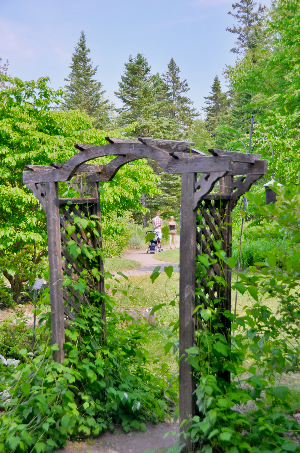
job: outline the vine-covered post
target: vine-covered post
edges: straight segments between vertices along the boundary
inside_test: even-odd
[[[64,352],[63,347],[65,339],[64,324],[64,309],[62,283],[62,268],[60,234],[60,218],[58,192],[58,182],[48,182],[46,185],[46,202],[47,222],[48,244],[49,266],[50,299],[51,303],[51,320],[52,344],[58,344],[58,350],[53,352],[53,359],[57,362],[62,363],[64,356]]]
[[[195,333],[195,325],[193,316],[193,312],[195,308],[195,269],[196,247],[196,213],[193,208],[196,178],[196,173],[187,173],[182,175],[181,186],[181,214],[180,237],[180,287],[179,310],[179,355],[180,359],[179,366],[179,413],[181,422],[189,417],[194,415],[195,405],[193,394],[195,388],[192,367],[186,359],[187,355],[185,351],[194,345]]]

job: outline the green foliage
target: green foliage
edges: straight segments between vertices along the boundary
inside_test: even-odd
[[[261,42],[263,35],[263,28],[266,11],[266,7],[259,4],[259,5],[256,11],[255,10],[256,3],[251,0],[242,0],[239,2],[232,4],[232,7],[236,12],[229,11],[228,14],[232,16],[240,24],[237,26],[235,25],[231,28],[227,27],[227,31],[237,35],[236,47],[230,50],[234,53],[242,54],[250,50],[253,52]]]
[[[274,238],[272,249],[266,252],[263,261],[252,267],[246,272],[239,274],[240,282],[234,286],[243,294],[247,292],[256,302],[252,305],[244,307],[245,315],[234,315],[223,306],[225,279],[215,277],[210,268],[216,263],[224,270],[225,263],[232,268],[235,264],[235,259],[227,259],[221,249],[221,244],[215,243],[211,255],[204,254],[197,257],[197,282],[206,279],[207,284],[213,288],[218,284],[217,294],[213,300],[207,298],[199,286],[197,292],[198,304],[195,310],[197,318],[196,345],[189,349],[189,361],[193,367],[196,381],[197,414],[192,420],[187,428],[187,434],[198,447],[198,452],[267,452],[300,451],[300,446],[292,438],[300,432],[299,423],[293,418],[294,410],[289,388],[282,386],[275,386],[275,377],[284,373],[299,371],[299,278],[300,206],[297,186],[278,187],[273,188],[279,195],[276,204],[265,205],[261,196],[257,194],[245,194],[255,204],[260,225],[256,230]],[[276,297],[278,301],[278,310],[275,315],[263,299]],[[232,331],[229,330],[227,320],[232,321]],[[255,235],[254,227],[250,234]]]
[[[170,104],[168,91],[168,87],[158,74],[151,74],[151,69],[145,57],[141,54],[137,54],[136,58],[129,57],[128,63],[125,63],[125,70],[119,83],[119,91],[114,93],[123,103],[123,107],[119,109],[120,115],[118,120],[122,125],[135,122],[135,130],[131,135],[135,137],[142,136],[148,136],[156,138],[175,138],[179,136],[179,126],[176,120],[169,114]]]
[[[235,99],[241,98],[244,112],[240,109],[241,128],[236,122],[233,126],[237,134],[230,133],[224,138],[222,146],[229,149],[235,139],[243,139],[248,142],[249,126],[246,136],[243,124],[245,119],[249,119],[250,113],[257,113],[253,137],[253,145],[259,137],[265,137],[271,140],[275,155],[275,165],[276,177],[280,178],[282,182],[293,182],[298,181],[299,167],[299,149],[300,145],[299,136],[299,74],[298,70],[299,60],[299,20],[300,10],[298,1],[281,0],[273,3],[269,17],[265,25],[268,40],[256,49],[254,60],[251,52],[247,52],[243,58],[237,61],[236,66],[228,69],[228,76],[231,90],[235,93]],[[255,152],[260,154],[271,163],[271,151],[267,142],[261,140],[255,147]],[[230,115],[221,123],[226,127],[230,126],[232,119]],[[273,165],[269,165],[270,170]]]
[[[222,93],[220,82],[218,76],[215,76],[210,95],[205,97],[205,103],[207,106],[203,108],[206,114],[205,121],[205,125],[208,132],[213,136],[218,123],[222,114],[228,105],[226,93]]]
[[[2,452],[24,452],[37,451],[54,452],[60,447],[66,445],[66,441],[69,437],[78,438],[88,435],[96,435],[108,429],[113,429],[114,423],[122,424],[123,428],[127,433],[131,429],[145,429],[144,421],[148,420],[155,422],[164,418],[166,407],[162,390],[145,366],[145,354],[139,343],[144,334],[144,327],[137,324],[131,324],[125,331],[119,322],[126,322],[127,316],[110,314],[107,340],[102,344],[103,325],[100,312],[95,308],[84,307],[70,329],[66,331],[70,341],[65,344],[66,357],[62,365],[51,360],[51,348],[47,347],[43,354],[37,355],[32,359],[26,357],[26,349],[24,353],[25,363],[20,364],[5,385],[1,384],[0,389],[8,385],[12,386],[10,392],[12,399],[5,409],[0,420],[0,446]]]
[[[8,318],[1,322],[0,333],[0,355],[2,355],[6,358],[11,358],[24,361],[24,356],[18,352],[24,348],[31,352],[32,347],[33,327],[26,325],[26,319],[23,313],[18,312],[14,323],[12,318]],[[45,342],[49,335],[49,331],[46,331],[44,327],[42,326],[37,328],[36,333],[36,337],[35,350],[41,343]]]
[[[205,123],[202,119],[196,119],[192,124],[189,130],[188,135],[188,140],[195,143],[195,149],[199,150],[203,152],[207,152],[208,149],[214,147],[214,139],[212,138],[210,133],[206,130]]]
[[[13,279],[11,283],[18,299],[24,281],[31,282],[40,270],[34,258],[47,251],[46,217],[34,195],[22,184],[22,172],[26,164],[41,165],[48,165],[52,162],[62,162],[73,156],[76,151],[73,147],[75,143],[85,143],[106,144],[105,135],[121,136],[121,131],[101,132],[93,127],[93,120],[83,112],[70,110],[69,112],[52,110],[52,106],[61,102],[62,91],[55,91],[49,88],[47,79],[40,79],[36,82],[24,82],[1,75],[1,79],[6,85],[0,92],[0,155],[2,163],[0,174],[0,272],[6,271]],[[118,232],[117,223],[122,224],[122,220],[109,222],[108,212],[115,212],[118,218],[126,216],[128,210],[140,210],[139,200],[143,192],[150,197],[157,192],[154,183],[157,179],[145,161],[141,160],[122,167],[112,182],[102,184],[107,193],[101,205],[105,231]],[[126,235],[122,229],[118,241],[122,243],[114,254],[120,253],[125,246]],[[114,243],[112,236],[107,236],[103,238]],[[107,163],[111,157],[101,159],[103,163]],[[18,275],[21,268],[22,276]],[[18,281],[19,276],[23,281]],[[10,268],[6,267],[9,262]],[[12,268],[13,263],[17,264]]]
[[[102,84],[93,78],[97,71],[97,67],[93,68],[92,65],[91,60],[88,55],[90,50],[86,45],[86,40],[84,32],[82,31],[79,41],[72,56],[71,72],[66,80],[69,84],[65,86],[66,91],[64,98],[64,108],[74,110],[80,110],[84,112],[88,115],[93,118],[93,124],[98,128],[102,129],[109,124],[111,114],[112,106],[108,100],[103,97],[105,92],[102,88]]]
[[[185,94],[190,90],[186,79],[182,81],[179,76],[180,70],[172,57],[168,65],[168,70],[162,77],[167,87],[167,96],[170,104],[169,109],[169,113],[173,119],[175,119],[180,126],[181,131],[187,131],[192,124],[194,119],[199,115],[195,108],[192,107],[193,103]]]

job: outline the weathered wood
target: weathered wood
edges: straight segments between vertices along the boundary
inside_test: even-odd
[[[251,174],[247,174],[245,178],[238,178],[238,182],[232,183],[232,188],[233,192],[231,196],[231,209],[233,209],[236,205],[240,197],[250,190],[251,186],[259,179],[264,175],[260,174],[256,174],[256,175]]]
[[[196,182],[195,186],[195,190],[201,189],[199,191],[194,193],[193,209],[196,210],[199,203],[212,189],[217,181],[225,175],[226,175],[227,171],[224,171],[216,172],[215,171],[210,173],[204,174],[201,176],[200,180]]]
[[[179,311],[179,354],[180,358],[179,367],[179,413],[181,421],[195,414],[195,402],[193,394],[195,386],[192,368],[190,364],[186,361],[186,350],[194,345],[195,337],[195,322],[192,314],[195,308],[195,269],[196,247],[196,214],[193,209],[194,199],[194,189],[196,181],[196,173],[182,174],[181,193],[181,233],[180,256],[180,288]]]
[[[236,162],[232,162],[230,168],[228,175],[232,175],[232,176],[236,175],[257,174],[258,174],[262,175],[267,174],[267,161],[265,160],[261,160],[251,164],[252,163]]]
[[[106,140],[111,144],[129,143],[134,143],[139,144],[139,141],[135,139],[127,139],[121,138],[109,137],[105,137]],[[82,146],[81,144],[80,146]]]
[[[244,153],[225,150],[214,149],[210,149],[208,150],[212,155],[217,156],[229,156],[231,157],[233,161],[250,163],[254,163],[255,162],[261,158],[261,155]]]
[[[98,196],[98,200],[96,204],[92,206],[91,211],[92,215],[97,215],[100,224],[98,227],[99,237],[93,236],[94,248],[98,248],[102,249],[102,242],[101,219],[101,213],[100,194]],[[98,263],[100,275],[101,275],[100,280],[97,285],[97,289],[99,293],[104,295],[105,291],[104,272],[104,265],[103,261],[99,255],[98,257]],[[106,313],[105,300],[102,296],[101,303],[103,326],[103,334],[105,338],[107,334],[106,325]],[[99,194],[98,185],[97,183],[97,193]]]
[[[97,200],[96,198],[59,198],[59,204],[63,205],[72,203],[73,204],[94,204],[98,201]]]
[[[139,137],[138,140],[142,143],[151,147],[157,148],[165,150],[169,152],[171,151],[192,152],[192,147],[196,144],[193,142],[187,142],[171,140],[157,139]]]
[[[32,191],[35,196],[40,202],[44,211],[46,212],[46,189],[44,185],[37,183],[27,183],[26,186]]]
[[[50,293],[51,309],[51,318],[52,344],[58,344],[58,350],[53,352],[53,357],[55,361],[62,363],[64,356],[63,344],[65,339],[64,332],[64,308],[63,301],[62,278],[61,250],[60,235],[60,218],[58,198],[58,184],[54,182],[46,183],[46,194],[47,222],[48,244],[49,266]]]

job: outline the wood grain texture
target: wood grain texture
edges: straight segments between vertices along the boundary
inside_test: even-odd
[[[148,146],[165,150],[169,152],[172,151],[191,152],[192,148],[195,144],[194,142],[187,142],[171,140],[160,139],[156,139],[141,137],[137,139],[142,143]]]
[[[207,150],[213,155],[216,156],[229,156],[231,157],[233,161],[251,163],[253,163],[261,158],[261,155],[236,152],[226,150],[212,149]]]
[[[194,193],[193,209],[196,210],[200,202],[213,188],[216,182],[220,180],[227,172],[225,171],[221,171],[219,172],[213,172],[205,174],[202,175],[199,181],[196,182],[195,186],[195,190],[199,190],[198,191]]]
[[[60,218],[58,198],[58,184],[54,182],[46,183],[46,195],[47,222],[48,244],[49,266],[50,296],[51,306],[51,318],[52,344],[58,344],[59,351],[53,351],[53,359],[57,362],[62,363],[64,356],[63,344],[65,340],[64,331],[64,306],[63,301],[62,278],[61,248],[60,237]]]
[[[180,358],[179,367],[179,413],[181,421],[195,414],[195,402],[193,394],[195,388],[195,384],[191,365],[186,360],[186,350],[194,345],[195,337],[195,322],[192,314],[195,307],[195,269],[196,247],[196,214],[193,208],[196,177],[196,173],[182,174],[181,193],[181,231],[180,258],[180,267],[179,330],[179,354]],[[186,446],[191,448],[191,445]]]

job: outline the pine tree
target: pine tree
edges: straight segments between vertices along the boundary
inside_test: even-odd
[[[231,52],[239,54],[243,54],[250,50],[254,51],[262,39],[263,35],[263,25],[266,13],[266,7],[259,4],[257,10],[255,11],[256,2],[255,4],[253,0],[240,0],[239,2],[232,4],[233,10],[236,10],[236,13],[229,11],[228,14],[235,18],[239,24],[238,26],[235,25],[231,28],[227,27],[226,30],[230,32],[238,35],[236,45],[236,47],[232,48]]]
[[[222,93],[220,82],[218,76],[216,76],[212,85],[210,95],[206,97],[204,97],[206,101],[207,107],[202,108],[206,113],[205,124],[207,129],[213,137],[218,122],[220,119],[221,115],[225,110],[228,105],[227,97],[226,93]]]
[[[133,121],[139,117],[140,111],[139,104],[140,106],[140,94],[142,89],[149,80],[151,68],[146,59],[142,54],[138,53],[136,57],[134,58],[130,55],[128,63],[125,63],[125,69],[124,73],[121,77],[121,82],[119,82],[119,90],[114,93],[123,103],[123,107],[117,110],[121,113],[129,112],[128,118],[131,117]]]
[[[151,74],[151,69],[145,57],[141,54],[137,54],[135,58],[129,56],[129,62],[125,64],[125,70],[119,83],[119,91],[114,93],[123,103],[122,108],[118,109],[120,115],[118,120],[121,125],[124,125],[135,122],[137,126],[131,136],[150,136],[154,138],[177,138],[179,135],[179,128],[177,123],[169,114],[169,102],[167,93],[168,89],[166,85],[159,74]]]
[[[187,93],[190,89],[186,79],[181,80],[179,74],[180,70],[172,57],[168,65],[168,70],[162,77],[167,87],[167,96],[170,104],[169,109],[170,114],[173,119],[175,119],[182,129],[185,130],[192,124],[194,119],[199,115],[195,108],[192,107],[193,103],[190,98],[189,98],[183,94]]]
[[[90,50],[87,46],[84,32],[82,31],[79,41],[72,56],[72,62],[70,66],[71,70],[69,77],[64,80],[70,83],[64,87],[66,90],[64,107],[68,110],[74,110],[79,109],[84,111],[90,116],[95,118],[95,127],[101,128],[109,122],[112,105],[104,96],[105,91],[102,88],[102,84],[94,78],[98,67],[93,67],[91,60],[89,57]]]

